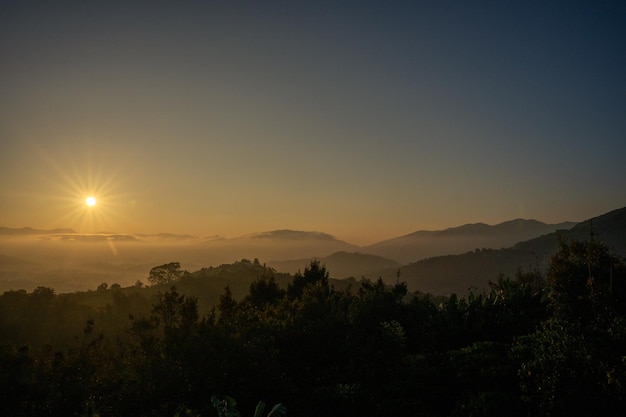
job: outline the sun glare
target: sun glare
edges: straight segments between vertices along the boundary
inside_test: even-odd
[[[50,188],[57,191],[53,206],[56,213],[55,226],[74,229],[79,233],[97,233],[120,228],[120,222],[126,223],[127,205],[123,203],[130,200],[127,195],[120,193],[120,175],[124,166],[118,165],[112,167],[103,160],[94,162],[87,156],[78,163],[74,159],[63,165],[58,161],[48,158],[44,152],[42,155],[57,175],[46,177]]]

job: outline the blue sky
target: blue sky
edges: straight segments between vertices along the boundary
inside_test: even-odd
[[[533,218],[548,222],[580,221],[626,205],[626,3],[620,2],[273,2],[4,2],[0,16],[0,210],[3,226],[73,227],[80,231],[167,232],[230,236],[275,229],[318,230],[352,242],[365,244],[422,229],[438,229],[473,222],[496,223],[518,217]],[[98,197],[98,206],[88,209],[81,203],[89,193]]]

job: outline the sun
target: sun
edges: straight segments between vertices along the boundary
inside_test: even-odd
[[[56,219],[54,223],[56,227],[71,228],[80,233],[97,233],[102,231],[118,229],[121,223],[126,224],[131,207],[130,203],[134,196],[122,191],[121,187],[124,183],[121,178],[127,179],[126,166],[123,160],[110,161],[106,159],[93,160],[91,154],[93,150],[86,148],[84,158],[72,158],[65,161],[60,161],[49,157],[46,153],[42,153],[44,160],[56,175],[47,175],[42,179],[49,189],[56,191],[52,207],[51,214]]]

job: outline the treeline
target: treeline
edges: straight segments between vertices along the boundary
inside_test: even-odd
[[[513,416],[622,415],[626,401],[626,269],[622,261],[613,257],[605,245],[593,240],[562,242],[546,274],[520,271],[515,277],[498,279],[487,293],[439,298],[420,293],[409,293],[404,282],[391,285],[363,280],[345,288],[335,288],[325,267],[316,261],[281,286],[271,269],[255,265],[263,274],[255,279],[243,297],[235,297],[227,286],[213,308],[205,311],[192,293],[182,293],[180,287],[201,286],[202,277],[179,273],[174,265],[174,286],[94,291],[99,309],[41,287],[32,293],[10,291],[0,296],[0,334],[4,343],[0,350],[0,409],[5,416],[192,416],[235,415],[233,410],[216,409],[213,398],[235,397],[242,415],[251,415],[258,401],[285,404],[289,416]],[[142,295],[160,288],[152,302]]]

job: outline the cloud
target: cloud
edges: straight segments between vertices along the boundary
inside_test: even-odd
[[[70,233],[66,234],[61,234],[47,235],[41,238],[46,239],[64,241],[96,242],[109,241],[139,241],[136,236],[131,235],[123,234],[111,234],[105,233],[91,234],[87,234]]]

